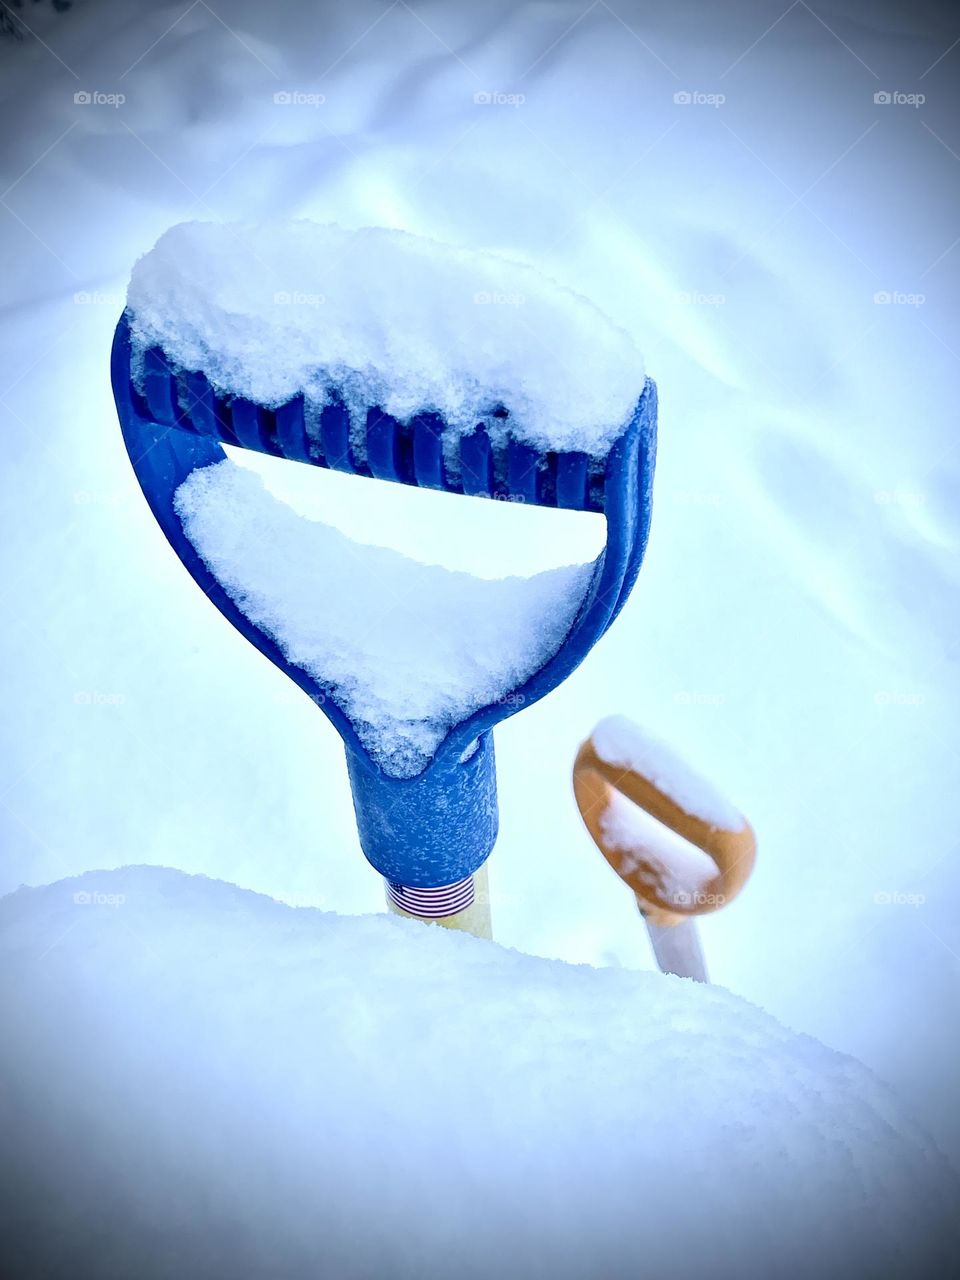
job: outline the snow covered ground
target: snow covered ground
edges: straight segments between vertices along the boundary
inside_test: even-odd
[[[576,746],[602,715],[624,712],[674,744],[743,807],[761,841],[757,872],[738,902],[702,925],[712,977],[786,1022],[858,1057],[895,1087],[947,1151],[960,1156],[954,1068],[958,1048],[957,809],[957,557],[958,161],[956,19],[935,3],[633,3],[347,4],[76,2],[68,14],[26,9],[39,40],[1,44],[0,315],[4,714],[0,721],[0,892],[128,863],[153,863],[220,878],[291,903],[356,914],[382,909],[381,885],[359,854],[340,744],[320,714],[213,612],[171,554],[135,486],[116,423],[106,365],[131,264],[173,221],[291,216],[393,226],[526,260],[593,299],[634,336],[661,391],[661,440],[652,541],[635,594],[611,633],[564,687],[497,730],[502,824],[491,873],[497,939],[528,953],[607,966],[650,968],[650,954],[631,901],[582,832],[567,779]],[[470,571],[532,572],[591,555],[598,535],[592,519],[414,494],[341,476],[273,478],[299,488],[347,533]]]
[[[951,1253],[949,1224],[959,1180],[864,1067],[786,1029],[728,992],[658,975],[566,966],[388,915],[348,917],[289,907],[229,885],[163,868],[129,867],[28,890],[0,899],[0,1014],[9,1033],[0,1049],[0,1121],[6,1157],[0,1165],[0,1240],[6,1275],[129,1277],[496,1277],[658,1277],[945,1275]]]

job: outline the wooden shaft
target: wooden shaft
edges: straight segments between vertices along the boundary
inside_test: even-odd
[[[708,979],[706,966],[700,942],[697,924],[695,918],[688,918],[669,925],[660,925],[646,914],[645,921],[652,948],[660,971],[706,983]]]

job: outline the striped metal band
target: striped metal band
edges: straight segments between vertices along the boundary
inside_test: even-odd
[[[472,875],[449,886],[424,888],[410,887],[387,881],[387,890],[390,901],[396,907],[409,914],[428,919],[442,918],[456,914],[471,906],[474,900],[474,882]]]

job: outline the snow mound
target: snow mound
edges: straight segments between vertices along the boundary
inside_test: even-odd
[[[725,830],[738,831],[744,828],[744,819],[740,813],[712,783],[698,774],[667,745],[648,733],[633,721],[622,715],[611,715],[600,721],[591,735],[598,756],[607,763],[623,767],[646,777],[681,808],[708,823]]]
[[[946,1233],[957,1180],[938,1154],[866,1069],[719,989],[645,973],[573,967],[388,916],[345,917],[289,907],[226,884],[161,868],[129,867],[20,891],[0,901],[0,1124],[4,1133],[2,1240],[18,1275],[302,1277],[687,1277],[934,1274],[952,1247]]]
[[[484,422],[494,435],[505,432],[502,420],[492,416],[501,405],[509,411],[510,434],[539,448],[603,453],[624,428],[644,386],[644,362],[631,338],[587,301],[525,265],[486,253],[457,249],[424,237],[381,228],[355,230],[298,220],[256,224],[187,222],[170,228],[134,268],[127,297],[135,340],[141,346],[160,344],[178,367],[203,371],[218,390],[274,407],[303,392],[310,408],[324,405],[335,392],[347,404],[355,432],[363,428],[367,408],[378,407],[403,421],[424,410],[442,413],[454,438]]]
[[[244,614],[277,641],[288,660],[311,674],[345,710],[370,754],[393,776],[413,776],[426,765],[450,727],[481,707],[505,698],[559,648],[573,621],[589,583],[592,566],[567,566],[525,578],[485,579],[412,560],[390,549],[356,543],[335,528],[301,515],[271,494],[256,474],[226,461],[193,472],[177,491],[176,504],[188,538]]]

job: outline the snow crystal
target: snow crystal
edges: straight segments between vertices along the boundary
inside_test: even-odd
[[[377,227],[358,231],[297,220],[250,224],[185,223],[172,227],[135,266],[127,297],[138,347],[160,344],[177,367],[203,371],[217,389],[275,407],[303,391],[311,413],[336,391],[348,406],[355,433],[363,428],[367,408],[376,406],[404,421],[419,411],[439,411],[454,438],[483,422],[503,435],[503,422],[490,416],[502,405],[509,411],[509,434],[538,448],[603,453],[626,425],[644,385],[643,360],[632,340],[590,303],[529,267],[491,254],[454,248],[426,238]]]
[[[568,966],[387,915],[347,917],[287,906],[227,884],[162,868],[131,867],[19,892],[0,901],[0,1132],[4,1133],[0,1182],[10,1274],[196,1280],[202,1277],[438,1280],[442,1277],[586,1277],[889,1276],[948,1274],[957,1176],[867,1070],[722,990],[647,973]]]
[[[485,579],[412,560],[392,550],[356,543],[334,528],[301,515],[269,493],[258,475],[226,461],[195,471],[177,490],[176,505],[189,539],[243,613],[277,641],[288,660],[308,672],[345,710],[367,749],[389,774],[408,777],[422,770],[450,727],[477,709],[506,697],[560,647],[585,593],[593,566],[567,566],[524,578]]]
[[[593,731],[592,738],[597,753],[604,762],[632,770],[645,776],[680,807],[713,826],[732,831],[743,830],[744,818],[713,785],[694,771],[669,747],[652,736],[625,716],[615,715],[603,718]]]

